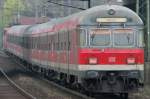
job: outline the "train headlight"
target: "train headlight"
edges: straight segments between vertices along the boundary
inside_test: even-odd
[[[115,63],[116,61],[116,57],[109,57],[108,61],[111,63]]]
[[[127,64],[135,64],[135,58],[127,58]]]
[[[97,58],[89,58],[89,64],[93,64],[91,65],[97,64],[98,61]]]

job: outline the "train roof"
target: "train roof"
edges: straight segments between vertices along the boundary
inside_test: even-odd
[[[80,13],[69,16],[70,17],[74,16],[74,15],[79,18],[80,22],[80,24],[95,24],[93,23],[97,24],[96,20],[94,19],[98,18],[102,18],[106,17],[111,18],[126,18],[130,20],[125,24],[127,24],[131,25],[129,24],[143,25],[143,21],[141,19],[135,12],[128,8],[123,6],[115,5],[99,5],[101,6],[96,6],[83,12],[80,12]],[[114,14],[109,14],[109,10],[110,11],[113,10],[114,12]]]
[[[10,34],[14,33],[19,35],[23,33],[26,28],[30,26],[31,25],[15,25],[17,26],[13,26],[8,29],[8,33]]]
[[[71,22],[67,24],[66,27],[64,26],[63,28],[67,28],[71,25],[69,24],[75,23],[75,25],[98,25],[101,23],[96,22],[96,18],[126,18],[129,20],[124,24],[129,25],[143,25],[143,21],[141,19],[135,12],[130,9],[129,8],[117,5],[99,5],[101,6],[97,6],[84,11],[82,11],[78,13],[73,14],[66,17],[54,19],[46,23],[34,25],[32,27],[31,25],[30,28],[26,30],[25,34],[30,34],[40,33],[41,31],[45,32],[49,30],[55,29],[56,26],[62,24],[63,24],[70,21]],[[19,32],[22,28],[27,27],[29,27],[30,26],[15,26],[11,28],[13,30],[11,31],[15,31]],[[110,14],[111,9],[112,10],[114,11],[113,14]],[[62,28],[62,26],[60,27]]]
[[[143,25],[143,21],[141,19],[135,12],[128,8],[123,6],[115,5],[99,5],[101,6],[97,6],[84,11],[82,11],[78,13],[73,14],[66,17],[55,19],[51,21],[46,24],[41,24],[38,26],[34,27],[34,30],[36,30],[32,32],[36,33],[38,32],[34,32],[41,27],[43,28],[41,29],[44,29],[51,27],[51,28],[56,26],[57,25],[70,21],[72,22],[76,22],[76,25],[98,25],[100,24],[96,22],[96,18],[106,18],[104,17],[111,18],[127,18],[128,20],[128,22],[124,24],[129,25],[134,25],[138,26],[139,24],[139,26]],[[109,11],[111,10],[115,11],[115,14],[109,14]],[[66,28],[68,27],[67,25]],[[47,26],[48,23],[48,27]]]

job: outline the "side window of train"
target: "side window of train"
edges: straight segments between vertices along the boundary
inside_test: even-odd
[[[66,52],[66,40],[64,43],[64,49]]]
[[[38,48],[35,46],[37,46],[36,43],[36,37],[34,37],[34,49]]]
[[[17,44],[17,38],[18,40],[17,36],[14,36],[14,43]]]
[[[38,49],[38,45],[37,41],[39,40],[37,40],[38,38],[39,37],[35,37],[35,49]]]
[[[60,51],[60,33],[58,31],[58,51]]]
[[[46,47],[47,43],[47,35],[44,35],[43,42],[43,49],[46,50],[47,50],[47,45]],[[45,32],[45,34],[46,34],[46,33]]]
[[[46,42],[46,36],[43,36],[42,42],[43,41],[42,45],[42,49],[45,50],[46,48],[45,44]]]
[[[48,35],[48,39],[49,45],[49,50],[51,51],[52,42],[51,35]]]
[[[39,50],[41,50],[42,38],[43,37],[39,36]]]
[[[30,44],[31,46],[30,41],[31,43],[30,38],[28,35],[27,39],[28,37],[27,41],[28,47],[26,48],[30,49]]]
[[[67,35],[68,39],[67,44],[67,49],[68,51],[71,50],[71,36],[70,38],[71,34],[71,31],[68,31]]]
[[[28,50],[29,48],[29,39],[30,41],[29,37],[26,37],[26,42]]]
[[[51,47],[50,45],[52,52],[54,49],[54,39],[53,41],[54,38],[53,37],[55,36],[51,35]]]
[[[56,39],[55,37],[56,45],[56,51],[58,51],[58,35],[57,31],[55,35]]]
[[[79,39],[80,42],[79,43],[80,46],[85,46],[86,42],[86,37],[87,33],[86,35],[86,30],[82,29],[78,29],[78,33],[80,34]]]
[[[26,37],[24,37],[24,48],[26,48]]]
[[[53,35],[53,51],[55,51],[55,35]]]
[[[70,37],[69,36],[71,32],[72,31],[68,30],[66,32],[66,46],[65,44],[66,48],[65,46],[67,52],[69,49],[69,39]]]
[[[63,39],[64,41],[63,35],[64,37],[62,30],[60,33],[60,50],[63,51]]]
[[[64,35],[65,36],[64,43],[64,49],[66,52],[66,43],[67,39],[66,34],[67,34],[65,30]]]
[[[39,40],[40,37],[38,36],[37,35],[36,40],[37,49],[39,49],[40,43],[39,42],[40,38]]]
[[[39,45],[38,42],[38,38],[40,37],[36,37],[35,40],[35,47],[37,50]]]
[[[38,37],[35,37],[35,49],[38,49]]]
[[[65,30],[64,35],[65,37],[64,42],[64,49],[66,52],[66,46],[67,36],[67,32]]]
[[[31,45],[31,49],[33,49],[33,37],[31,35],[31,42],[32,40]]]
[[[33,41],[31,36],[30,39],[31,40],[30,43],[30,49],[32,49],[32,43]]]
[[[56,43],[57,47],[57,52],[59,49],[59,43],[58,42]]]
[[[39,51],[40,48],[40,43],[41,39],[40,41],[41,37],[39,35],[37,39],[37,43],[38,47],[37,45]]]
[[[43,50],[43,36],[40,36],[40,50]]]
[[[28,43],[28,49],[30,49],[31,41],[31,37],[28,37],[28,41],[27,39]]]
[[[10,42],[12,42],[12,35],[10,35]]]
[[[68,45],[68,51],[71,50],[71,42],[69,40]]]
[[[70,51],[72,47],[72,41],[73,43],[72,39],[74,38],[74,34],[72,34],[76,31],[74,30],[70,30],[69,32],[68,30],[67,37],[67,42],[68,46],[67,44],[67,50]]]
[[[140,29],[138,35],[139,39],[138,42],[138,46],[141,47],[145,47],[144,38],[144,36],[143,29]]]
[[[35,41],[35,37],[33,37],[33,49],[37,48],[36,47],[36,46],[35,43],[36,45]]]
[[[39,51],[41,48],[41,37],[39,35],[38,41],[37,41],[39,46],[38,47]]]
[[[55,33],[55,49],[57,52],[58,48],[58,35],[59,34]]]
[[[60,49],[63,50],[63,42],[61,40],[61,45]]]
[[[24,35],[24,48],[26,48],[26,37]]]
[[[32,49],[34,49],[34,44],[35,40],[34,42],[34,37],[32,37]]]
[[[48,33],[46,33],[46,39],[47,37],[46,41],[47,39],[46,44],[46,49],[48,52],[49,48],[49,42]]]
[[[43,50],[43,36],[40,36],[40,50]]]
[[[28,48],[28,37],[27,36],[25,41],[26,43],[26,48]]]
[[[43,44],[42,36],[40,36],[40,46],[39,48],[41,51],[42,47],[42,42]]]

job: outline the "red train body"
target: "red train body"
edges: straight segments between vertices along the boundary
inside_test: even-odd
[[[139,84],[143,84],[144,76],[144,61],[143,38],[143,23],[139,17],[135,13],[129,9],[121,6],[111,5],[102,5],[90,9],[64,18],[55,19],[50,22],[32,26],[15,26],[10,28],[4,35],[4,49],[9,52],[23,60],[26,63],[30,64],[29,68],[36,71],[41,72],[48,76],[52,78],[58,78],[63,81],[73,85],[78,85],[86,91],[105,93],[127,93],[133,89],[138,88]]]

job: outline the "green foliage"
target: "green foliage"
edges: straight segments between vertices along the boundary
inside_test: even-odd
[[[12,18],[16,17],[18,13],[19,13],[25,9],[24,2],[24,0],[5,0],[5,2],[3,8],[4,8],[2,12],[3,14],[2,13],[3,17],[2,21],[3,19],[3,24],[4,26],[8,26],[10,22],[11,23],[12,22]]]

